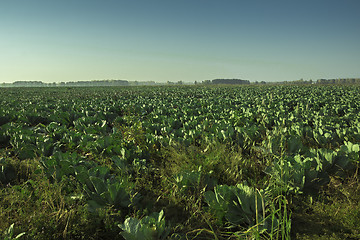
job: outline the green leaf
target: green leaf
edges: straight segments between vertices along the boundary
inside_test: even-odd
[[[143,219],[139,220],[135,218],[127,218],[123,224],[117,225],[124,231],[120,234],[127,240],[154,240],[165,239],[168,235],[170,231],[165,225],[165,221],[163,217],[163,210],[159,213],[153,213],[149,216],[144,217]]]
[[[89,212],[94,212],[98,209],[104,207],[104,205],[100,203],[98,202],[100,201],[90,200],[86,203],[88,204],[88,208]]]
[[[359,152],[360,150],[360,145],[358,144],[354,144],[352,150],[352,151],[357,152]]]
[[[91,176],[89,178],[94,187],[95,190],[97,194],[100,194],[106,191],[107,191],[107,187],[104,181],[104,180],[101,179],[97,177]]]
[[[144,237],[146,236],[142,236],[139,230],[141,228],[141,224],[139,220],[134,218],[127,218],[124,222],[123,224],[118,225],[124,232],[121,233],[122,236],[127,240],[136,240],[140,238],[138,237]]]
[[[320,127],[319,130],[318,130],[320,135],[323,135],[323,131]]]

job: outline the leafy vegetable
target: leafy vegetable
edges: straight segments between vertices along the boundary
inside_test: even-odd
[[[251,227],[262,219],[265,210],[263,207],[265,203],[263,198],[261,194],[257,191],[252,188],[242,184],[238,184],[235,186],[219,185],[214,188],[214,192],[210,191],[205,193],[205,200],[209,206],[210,209],[221,223],[224,217],[228,222],[235,225],[246,224]]]
[[[118,226],[124,231],[120,234],[127,240],[158,240],[165,239],[168,235],[170,231],[169,227],[166,226],[163,209],[160,213],[155,212],[150,215],[145,217],[140,220],[135,218],[127,218],[123,223]]]

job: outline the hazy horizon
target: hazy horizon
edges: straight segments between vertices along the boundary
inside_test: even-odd
[[[76,1],[14,0],[0,3],[0,26],[2,30],[0,64],[0,82],[10,82],[26,80],[49,82],[61,82],[102,79],[121,79],[131,81],[154,81],[158,82],[177,81],[192,82],[220,78],[235,78],[256,81],[289,81],[301,79],[338,78],[360,78],[360,16],[357,12],[360,8],[360,1],[354,0],[337,1],[333,0],[301,1],[240,1],[236,0],[220,1],[209,0],[159,1],[125,1],[121,0],[97,1]]]

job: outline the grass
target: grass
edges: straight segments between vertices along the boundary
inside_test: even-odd
[[[337,178],[332,178],[328,186],[324,188],[315,201],[305,204],[296,206],[296,210],[293,211],[293,230],[292,234],[294,239],[320,239],[360,239],[360,182],[356,175],[354,177],[346,180],[342,180]]]
[[[317,197],[301,196],[294,197],[290,204],[284,196],[280,196],[272,200],[271,204],[267,206],[269,218],[279,219],[278,226],[272,231],[264,234],[255,226],[249,229],[243,228],[229,231],[226,225],[221,226],[217,225],[217,221],[204,204],[203,193],[211,188],[208,176],[218,180],[222,184],[227,184],[231,185],[251,179],[261,172],[260,165],[255,158],[251,161],[247,161],[245,156],[240,152],[223,145],[201,147],[195,145],[189,148],[171,147],[163,151],[163,155],[157,157],[157,164],[143,179],[136,181],[136,187],[143,196],[142,209],[136,209],[126,214],[131,216],[140,218],[154,211],[165,210],[167,223],[173,226],[171,236],[176,239],[322,239],[360,239],[360,186],[357,174],[345,180],[333,177],[330,182]],[[18,177],[0,190],[0,218],[7,221],[0,221],[0,229],[7,229],[14,222],[15,235],[25,231],[24,239],[87,239],[118,238],[120,230],[117,225],[125,219],[125,214],[118,210],[106,207],[94,213],[88,212],[85,200],[70,197],[81,193],[81,189],[70,179],[65,178],[59,182],[51,183],[41,171],[37,160],[27,160],[19,161],[13,158],[7,158],[8,162],[14,166]],[[201,173],[198,181],[187,186],[178,185],[174,175],[192,171]]]
[[[85,202],[80,199],[73,199],[66,193],[71,189],[73,195],[80,194],[81,190],[68,179],[63,179],[63,181],[51,183],[48,179],[42,172],[36,160],[28,160],[20,161],[11,158],[7,161],[14,166],[17,174],[17,178],[7,185],[0,189],[0,219],[5,220],[0,222],[0,229],[8,229],[11,224],[14,224],[14,235],[24,232],[26,233],[21,239],[67,239],[69,235],[71,239],[97,239],[108,236],[113,236],[119,232],[111,232],[107,228],[116,223],[109,224],[114,220],[117,213],[110,210],[112,209],[104,209],[94,215],[87,210]],[[98,230],[103,228],[103,232]]]

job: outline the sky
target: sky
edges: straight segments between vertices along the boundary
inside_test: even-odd
[[[253,81],[289,81],[302,79],[339,78],[360,78],[360,0],[304,0],[300,1],[280,0],[136,0],[64,0],[60,1],[40,0],[0,0],[0,82],[12,82],[22,80],[53,82],[91,80],[118,79],[133,81],[154,81],[159,82],[174,81],[192,82],[220,78],[237,78]]]

